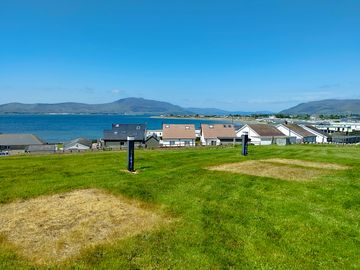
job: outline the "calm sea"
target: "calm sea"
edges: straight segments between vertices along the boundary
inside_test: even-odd
[[[83,137],[91,139],[97,139],[102,137],[102,133],[104,129],[111,129],[112,123],[146,123],[148,129],[161,129],[163,123],[186,124],[194,124],[198,129],[201,123],[215,123],[220,121],[211,120],[189,119],[156,118],[152,118],[147,116],[133,116],[111,115],[0,115],[0,133],[31,133],[36,135],[48,142],[62,142],[79,137]]]

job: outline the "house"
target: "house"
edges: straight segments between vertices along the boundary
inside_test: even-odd
[[[163,135],[161,143],[162,146],[167,147],[192,146],[195,146],[196,135],[195,132],[195,128],[194,124],[163,124]]]
[[[146,133],[146,138],[147,138],[153,135],[156,135],[156,137],[161,138],[163,133],[163,130],[159,129],[157,130],[147,130]]]
[[[0,151],[18,151],[23,152],[28,146],[33,145],[42,145],[46,143],[36,136],[32,134],[0,134]]]
[[[328,141],[328,135],[324,132],[320,130],[313,126],[309,125],[301,125],[301,127],[308,131],[316,136],[316,143],[327,143]]]
[[[56,144],[46,144],[42,145],[30,145],[25,148],[25,152],[27,153],[36,154],[43,154],[56,153],[58,149]]]
[[[237,131],[236,134],[237,137],[240,137],[245,134],[248,134],[249,140],[250,138],[250,143],[256,145],[268,145],[277,143],[277,140],[281,141],[280,145],[281,144],[283,143],[284,138],[288,138],[290,144],[292,138],[289,138],[281,132],[275,127],[271,125],[265,124],[246,124]]]
[[[92,145],[92,141],[89,140],[84,138],[77,138],[75,139],[65,143],[64,144],[63,150],[66,151],[85,151],[90,149]]]
[[[135,147],[141,147],[145,145],[146,124],[112,124],[112,130],[104,130],[103,135],[103,143],[105,148],[118,149],[127,148],[127,137],[134,137]]]
[[[145,141],[145,147],[149,149],[159,148],[160,144],[160,139],[154,134],[152,135],[147,137]]]
[[[292,124],[284,123],[285,124],[280,124],[275,127],[284,134],[291,137],[296,137],[296,142],[299,143],[315,143],[316,141],[316,135],[315,135],[302,127],[296,124]]]
[[[201,129],[200,138],[201,144],[205,146],[214,145],[235,144],[237,140],[238,141],[241,141],[237,137],[235,132],[234,125],[230,124],[201,124]]]

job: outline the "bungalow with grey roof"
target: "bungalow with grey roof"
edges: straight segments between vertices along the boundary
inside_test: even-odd
[[[32,134],[0,134],[0,151],[18,151],[23,152],[28,146],[33,145],[42,145],[46,143],[36,136]]]
[[[296,137],[296,142],[299,143],[315,143],[316,141],[316,135],[315,135],[302,127],[296,124],[295,124],[283,123],[285,124],[280,124],[275,127],[284,134],[288,136]]]
[[[118,149],[127,148],[127,137],[134,137],[135,147],[141,147],[145,146],[145,142],[146,126],[145,124],[112,124],[112,130],[104,130],[103,135],[104,148]]]
[[[241,137],[242,135],[247,134],[250,140],[250,143],[256,145],[264,145],[279,144],[283,144],[284,139],[288,145],[289,144],[293,142],[293,138],[291,138],[285,135],[281,132],[275,127],[271,125],[267,124],[247,124],[242,127],[236,132],[237,137]]]
[[[88,150],[90,149],[92,145],[92,141],[84,138],[77,138],[68,142],[64,143],[64,151],[83,151]]]
[[[329,135],[324,132],[320,130],[313,126],[309,125],[299,125],[303,128],[316,136],[316,143],[327,143],[329,139]]]

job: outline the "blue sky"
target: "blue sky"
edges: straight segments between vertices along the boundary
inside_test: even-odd
[[[256,1],[168,0],[90,1],[63,1],[0,0],[0,103],[19,101],[27,103],[44,102],[51,103],[69,101],[92,103],[108,102],[127,97],[140,97],[165,101],[187,107],[214,107],[230,110],[246,111],[267,110],[276,111],[307,101],[332,98],[360,98],[360,1],[355,0],[323,1]]]

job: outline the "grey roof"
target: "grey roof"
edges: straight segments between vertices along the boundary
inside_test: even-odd
[[[160,140],[156,134],[152,134],[148,136],[145,141],[147,142],[148,141],[151,139],[155,139],[156,141],[160,141]]]
[[[103,138],[104,140],[113,141],[126,141],[128,136],[132,136],[135,137],[135,141],[144,141],[145,139],[146,125],[144,124],[112,124],[112,130],[104,130],[103,134],[104,134]]]
[[[0,145],[7,146],[26,145],[40,145],[44,144],[44,142],[36,136],[32,134],[0,134]]]
[[[315,135],[310,132],[306,130],[302,127],[296,124],[282,124],[286,127],[299,135],[303,137],[310,137],[317,136]]]
[[[68,148],[76,144],[81,144],[86,146],[91,147],[92,143],[92,141],[85,138],[77,138],[75,139],[74,139],[65,143],[64,144],[64,148]]]
[[[286,136],[275,127],[267,124],[248,124],[249,127],[256,132],[259,136],[266,137],[283,137]]]
[[[320,130],[315,127],[310,125],[306,125],[307,128],[311,129],[311,130],[320,134],[324,136],[328,137],[328,134]]]
[[[56,145],[52,144],[47,144],[49,145],[43,144],[45,145],[30,145],[27,147],[26,147],[25,151],[30,152],[41,152],[45,151],[48,152],[55,152],[56,150]]]

